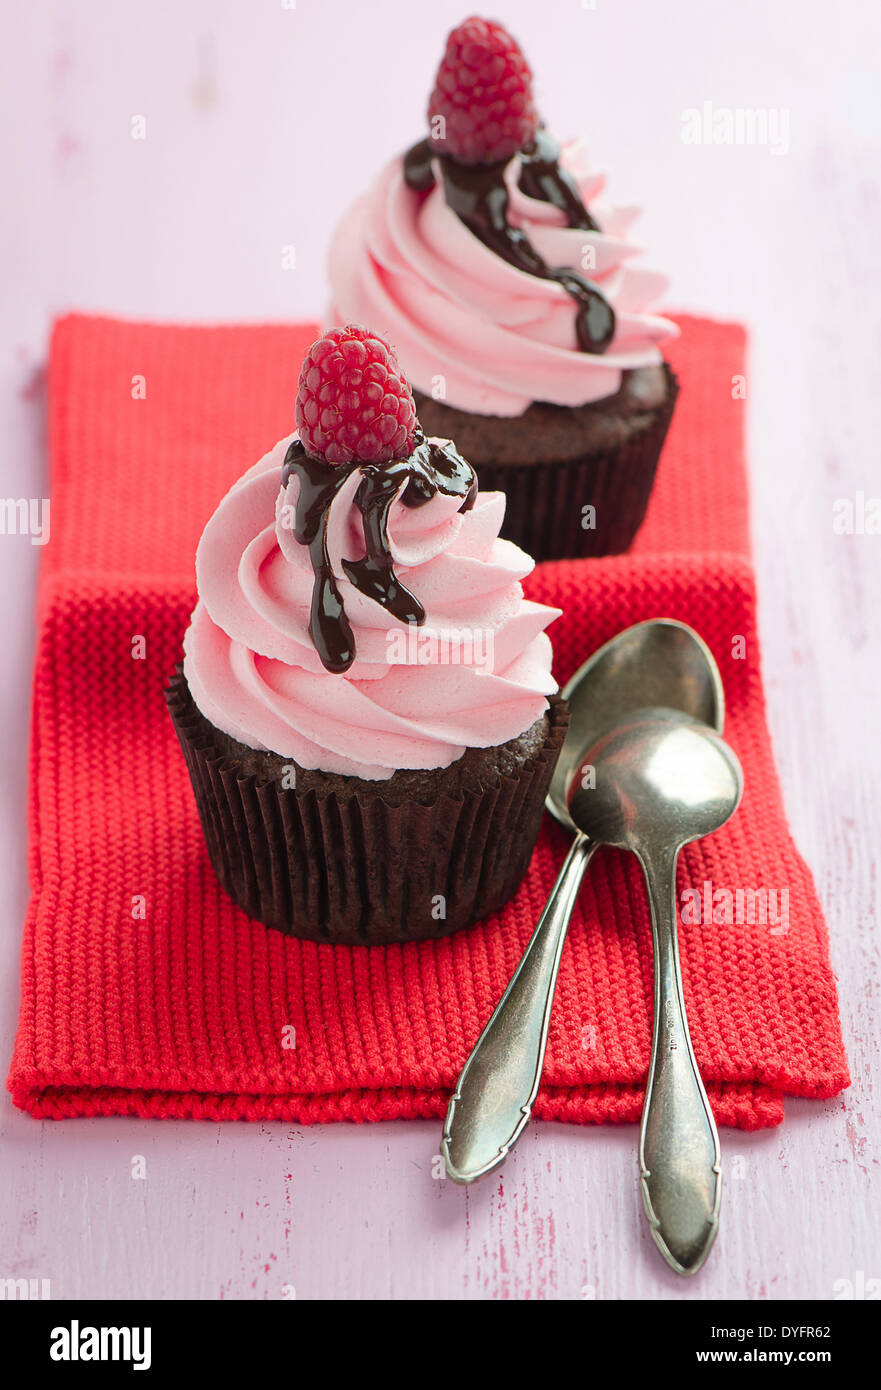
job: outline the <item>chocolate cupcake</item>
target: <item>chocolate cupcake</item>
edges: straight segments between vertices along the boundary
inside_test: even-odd
[[[333,329],[314,345],[303,364],[297,400],[297,434],[281,441],[232,488],[206,527],[197,553],[198,602],[185,638],[183,667],[172,677],[167,701],[187,762],[211,862],[225,891],[251,916],[285,932],[322,941],[361,944],[435,937],[455,931],[500,908],[516,890],[527,867],[568,717],[550,672],[551,648],[545,629],[558,612],[523,598],[521,582],[534,562],[514,545],[498,538],[505,498],[478,491],[474,469],[448,439],[426,437],[418,422],[411,392],[389,347],[367,329]]]
[[[666,278],[632,263],[638,249],[627,236],[637,210],[607,206],[600,200],[604,179],[587,165],[579,145],[562,148],[540,121],[533,102],[530,70],[516,42],[497,24],[472,17],[451,33],[428,106],[429,136],[387,166],[370,192],[343,217],[329,255],[333,316],[371,321],[394,338],[425,432],[455,439],[488,488],[504,490],[508,499],[503,534],[541,559],[622,552],[629,546],[643,519],[677,393],[676,377],[662,359],[660,345],[678,332],[672,322],[648,311],[666,287]]]

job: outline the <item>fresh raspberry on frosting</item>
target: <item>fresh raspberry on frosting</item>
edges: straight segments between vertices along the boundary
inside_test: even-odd
[[[532,93],[532,73],[517,42],[500,24],[471,16],[450,33],[428,107],[432,135],[443,152],[462,164],[488,164],[508,159],[533,140],[539,123]]]
[[[378,463],[406,457],[412,452],[417,418],[412,392],[391,347],[382,339],[362,326],[352,324],[330,330],[312,345],[301,367],[296,404],[296,421],[301,441],[309,453],[336,465],[353,462]]]

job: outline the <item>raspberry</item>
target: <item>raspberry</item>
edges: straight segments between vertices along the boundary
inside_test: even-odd
[[[417,421],[412,391],[389,344],[367,329],[353,324],[330,330],[312,345],[301,367],[296,404],[296,421],[302,443],[309,453],[333,464],[383,462],[408,456],[412,452]]]
[[[532,73],[518,44],[500,24],[471,16],[450,33],[428,108],[429,121],[441,151],[461,163],[470,165],[499,162],[507,159],[533,140],[539,123],[532,93]],[[444,119],[436,134],[433,123],[438,116]]]

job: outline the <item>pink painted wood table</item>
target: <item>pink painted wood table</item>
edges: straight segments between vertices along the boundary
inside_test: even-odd
[[[728,1176],[721,1239],[702,1275],[683,1285],[655,1256],[639,1206],[635,1128],[531,1127],[499,1178],[467,1193],[440,1178],[436,1123],[313,1127],[116,1120],[39,1124],[0,1102],[0,1277],[50,1278],[54,1298],[689,1298],[865,1297],[881,1273],[878,1213],[878,1110],[871,1085],[880,1050],[877,845],[881,842],[881,772],[877,755],[881,538],[859,526],[859,502],[879,493],[881,295],[878,276],[881,11],[857,0],[743,0],[738,6],[593,0],[507,1],[493,8],[528,47],[546,117],[559,132],[583,132],[621,200],[644,203],[643,235],[653,262],[671,271],[677,305],[747,320],[753,337],[747,385],[755,542],[770,723],[795,836],[814,871],[829,923],[854,1086],[829,1105],[789,1102],[783,1128],[751,1135],[723,1130]],[[3,302],[0,317],[1,495],[35,499],[45,495],[44,364],[51,316],[71,308],[174,319],[304,318],[322,312],[327,238],[342,207],[388,156],[421,133],[425,98],[446,31],[466,13],[461,0],[417,8],[403,0],[263,0],[160,0],[149,6],[102,0],[2,5]],[[0,828],[3,910],[0,1022],[4,1067],[11,1052],[18,997],[18,950],[27,890],[24,816],[33,599],[40,548],[24,536],[0,535],[0,722],[5,733]],[[711,136],[737,108],[758,113],[741,144],[718,144]],[[835,528],[842,498],[854,504],[854,533]],[[402,35],[393,50],[380,31]]]

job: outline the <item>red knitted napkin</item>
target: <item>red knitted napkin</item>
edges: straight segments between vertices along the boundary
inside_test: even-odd
[[[120,1114],[325,1120],[439,1116],[461,1065],[518,961],[564,854],[566,836],[546,823],[525,884],[501,916],[439,942],[354,949],[298,942],[250,921],[224,897],[208,864],[186,770],[162,697],[194,599],[193,556],[204,523],[231,482],[291,427],[298,366],[313,327],[167,327],[71,316],[56,325],[51,358],[52,539],[45,552],[39,599],[30,807],[32,900],[25,925],[20,1023],[9,1082],[15,1103],[38,1116]],[[707,639],[722,668],[729,710],[726,733],[742,761],[747,785],[741,810],[727,827],[684,853],[678,888],[698,891],[681,942],[685,993],[695,1049],[719,1121],[749,1129],[781,1121],[784,1094],[831,1097],[848,1083],[825,927],[811,878],[788,833],[764,718],[742,451],[743,406],[734,380],[743,370],[744,335],[740,327],[687,318],[670,356],[683,388],[648,520],[630,556],[542,565],[529,582],[530,595],[565,609],[551,632],[560,682],[600,643],[629,623],[660,614],[686,619]],[[638,1119],[648,1061],[652,1007],[650,926],[643,886],[632,857],[609,851],[596,857],[585,883],[563,956],[538,1116],[579,1122]],[[726,922],[726,891],[738,918],[736,890],[768,890],[768,920]]]

